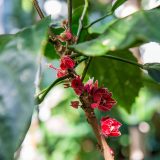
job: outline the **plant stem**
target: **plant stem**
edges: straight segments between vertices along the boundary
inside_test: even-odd
[[[83,111],[84,110],[86,118],[87,118],[89,124],[90,124],[97,139],[98,144],[103,155],[105,160],[114,160],[114,159],[111,154],[110,151],[110,149],[105,139],[101,133],[100,127],[99,125],[93,109],[90,107],[90,103],[88,103],[87,98],[86,100],[85,96],[81,95],[80,98],[80,100],[83,106],[82,107]]]
[[[77,33],[77,42],[76,42],[77,44],[80,37],[81,33],[81,32],[83,28],[83,21],[87,11],[88,7],[88,0],[85,0],[85,3],[83,11],[81,16],[79,20],[79,25]]]
[[[128,60],[123,58],[111,55],[104,55],[106,56],[101,56],[105,58],[117,60],[123,62],[137,66],[141,68],[142,69],[143,69],[143,65],[135,62],[133,61]]]
[[[37,104],[40,104],[44,99],[51,89],[60,82],[70,77],[70,75],[66,75],[66,76],[56,79],[49,87],[43,90],[42,91],[42,92],[37,95],[35,99]],[[40,96],[42,93],[42,95],[39,99],[39,94]]]
[[[102,20],[111,15],[112,15],[112,12],[110,12],[100,18],[92,22],[88,25],[83,27],[83,29],[88,29],[89,28],[96,23]]]
[[[36,0],[32,0],[33,4],[39,15],[42,20],[44,17],[45,17],[40,7],[39,6],[38,1]]]
[[[85,96],[81,95],[80,98],[80,100],[82,104],[82,108],[84,111],[89,124],[90,124],[97,139],[98,143],[98,144],[103,155],[105,160],[114,160],[114,159],[111,154],[110,151],[110,149],[105,139],[101,134],[101,130],[96,117],[94,111],[90,106],[92,104],[89,104],[87,100],[88,99],[88,96],[87,99],[86,98]],[[92,59],[92,57],[89,57],[83,72],[81,80],[83,81],[84,79],[90,64]]]
[[[86,65],[83,71],[81,80],[83,81],[84,79],[90,64],[92,59],[93,58],[89,57],[86,63]]]
[[[67,0],[68,6],[68,26],[71,32],[72,26],[72,0]]]

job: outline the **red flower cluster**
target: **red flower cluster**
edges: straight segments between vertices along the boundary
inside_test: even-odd
[[[121,123],[116,120],[112,118],[107,117],[103,117],[101,120],[101,130],[103,135],[108,137],[109,136],[120,136],[121,134],[119,130],[120,126],[121,128]]]
[[[73,79],[71,83],[71,87],[72,87],[77,95],[81,95],[83,92],[86,93],[91,100],[91,107],[94,108],[92,109],[97,108],[102,111],[109,111],[116,103],[116,102],[112,97],[112,93],[110,92],[105,88],[99,88],[98,86],[98,82],[97,80],[94,84],[93,81],[93,79],[91,79],[84,85],[81,80],[79,76],[77,76],[77,77]]]
[[[75,64],[75,62],[68,56],[64,56],[61,58],[60,65],[61,70],[66,70],[74,68]]]
[[[75,65],[75,62],[68,56],[63,56],[60,61],[60,68],[56,68],[51,64],[50,63],[49,67],[57,71],[57,77],[59,78],[64,76],[67,75],[68,71],[68,69],[73,69]]]
[[[112,97],[112,93],[108,91],[108,88],[98,87],[98,81],[93,82],[93,79],[91,79],[85,84],[82,83],[80,76],[76,76],[71,82],[71,86],[74,90],[77,95],[79,95],[84,94],[87,98],[91,105],[90,107],[94,109],[97,108],[101,111],[109,111],[116,103],[116,102]],[[105,136],[120,136],[121,134],[119,130],[121,123],[120,123],[114,119],[107,117],[105,117],[101,119],[101,126],[102,134]],[[76,104],[72,102],[72,107],[77,108],[79,103],[78,104],[76,100]]]
[[[116,102],[112,97],[112,93],[110,92],[105,88],[98,88],[94,91],[93,96],[93,103],[91,105],[92,108],[96,108],[96,106],[99,110],[103,111],[107,111],[111,109],[116,103]]]

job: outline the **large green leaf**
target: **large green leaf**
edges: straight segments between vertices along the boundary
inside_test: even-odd
[[[130,108],[136,97],[137,96],[142,85],[141,78],[141,72],[139,68],[132,65],[128,64],[115,60],[99,57],[95,57],[92,61],[88,72],[90,77],[94,77],[99,80],[100,85],[104,85],[105,87],[109,88],[109,90],[113,92],[113,95],[117,102],[119,104],[123,107],[128,111],[130,111]],[[111,54],[113,55],[125,58],[133,61],[137,61],[129,51],[125,51],[123,52],[115,52]]]
[[[96,23],[89,28],[89,33],[94,33],[103,34],[108,27],[109,29],[110,24],[111,26],[116,20],[117,22],[117,18],[113,15],[111,15],[102,20]]]
[[[0,36],[0,40],[2,45],[0,47],[1,54],[0,55],[0,97],[0,160],[9,160],[13,159],[14,152],[16,151],[21,144],[29,127],[34,107],[34,80],[36,71],[35,62],[35,54],[40,52],[42,47],[41,46],[46,39],[47,35],[48,26],[50,22],[50,18],[47,18],[32,27],[23,30],[14,35],[6,35]]]
[[[84,54],[91,56],[97,56],[104,55],[109,51],[113,51],[120,50],[152,41],[156,42],[160,42],[160,36],[159,31],[160,25],[160,21],[156,20],[160,17],[160,10],[158,9],[152,9],[154,10],[136,12],[136,13],[125,18],[117,20],[116,22],[109,26],[109,27],[102,35],[95,39],[87,42],[82,43],[72,46],[75,50]]]
[[[44,51],[44,56],[50,59],[58,59],[59,57],[55,48],[51,42],[47,42],[46,46],[45,47],[43,53]]]

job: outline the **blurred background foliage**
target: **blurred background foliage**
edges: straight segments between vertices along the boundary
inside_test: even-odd
[[[115,159],[120,160],[160,160],[160,154],[160,86],[154,81],[144,72],[133,66],[112,60],[99,58],[92,61],[86,80],[90,77],[94,77],[99,80],[101,85],[105,85],[112,91],[114,96],[118,97],[117,104],[109,115],[118,119],[123,125],[121,129],[122,136],[115,138],[109,138],[108,142],[115,152]],[[9,157],[2,157],[8,154],[3,148],[5,143],[7,149],[13,152],[14,145],[10,147],[10,141],[5,141],[8,137],[17,138],[19,143],[24,139],[12,133],[13,129],[20,126],[24,129],[31,123],[26,114],[33,111],[33,82],[36,75],[35,66],[39,61],[39,54],[43,52],[46,57],[42,61],[42,66],[43,76],[41,80],[41,88],[44,88],[51,84],[56,78],[56,73],[46,67],[46,63],[50,62],[58,66],[57,56],[54,56],[56,51],[49,43],[46,45],[44,34],[47,26],[50,20],[45,20],[45,23],[39,24],[29,30],[27,29],[16,35],[16,39],[9,35],[0,37],[0,78],[0,117],[1,121],[0,126],[0,134],[5,136],[1,136],[0,147],[0,159],[5,160]],[[80,108],[76,110],[70,107],[70,101],[77,99],[72,89],[64,89],[63,85],[54,87],[39,108],[35,107],[31,126],[22,145],[15,155],[15,159],[22,160],[86,160],[90,159],[95,160],[101,160],[102,158],[96,146],[96,141],[91,129],[86,120],[83,112]],[[34,24],[39,20],[30,0],[0,0],[0,30],[1,34],[13,34],[24,28]],[[128,4],[125,4],[116,10],[114,15],[109,16],[93,26],[82,34],[81,41],[88,40],[101,34],[119,17],[123,17],[140,9],[150,9],[156,7],[160,4],[159,0],[136,0]],[[139,63],[156,62],[160,62],[160,46],[156,43],[151,43],[132,49],[133,55],[129,51],[115,53],[116,54],[134,61],[137,59]],[[58,35],[62,30],[58,28],[62,20],[67,18],[67,6],[66,1],[60,0],[39,0],[40,5],[46,15],[51,15],[52,21],[51,25],[55,27],[55,31]],[[110,6],[112,1],[108,0],[90,0],[90,6],[87,14],[85,18],[85,25],[102,16],[106,13]],[[78,25],[78,18],[81,14],[84,2],[83,0],[73,1],[74,12],[73,19],[73,32],[76,33]],[[80,74],[84,65],[83,63],[76,69]],[[95,111],[99,119],[106,114]],[[13,109],[14,115],[8,115],[9,109]],[[26,122],[25,126],[20,123],[21,121]],[[8,107],[4,113],[4,105]],[[5,71],[6,66],[11,69]],[[19,105],[23,112],[19,112]],[[12,73],[17,76],[13,79]],[[6,135],[7,131],[12,134]],[[3,128],[5,121],[7,125]],[[127,72],[127,77],[123,75]],[[26,132],[21,130],[22,134]],[[131,111],[128,113],[126,109]],[[10,120],[6,120],[9,116]]]

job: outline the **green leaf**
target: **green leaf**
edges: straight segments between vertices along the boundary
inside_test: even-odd
[[[159,83],[160,83],[160,63],[147,63],[143,65],[143,68],[148,71],[148,73],[153,79]]]
[[[109,27],[102,35],[95,39],[90,41],[71,46],[75,50],[89,56],[97,56],[104,55],[109,51],[113,51],[120,50],[139,45],[148,42],[152,41],[155,42],[160,42],[160,36],[159,32],[160,22],[156,20],[160,17],[160,10],[158,9],[152,9],[154,10],[136,12],[136,13],[125,18],[117,20],[116,22],[109,26]]]
[[[56,35],[60,35],[63,31],[64,33],[64,29],[60,27],[55,28],[57,27],[51,27],[51,31]]]
[[[32,54],[39,53],[34,51],[38,49],[39,49],[39,52],[43,45],[45,41],[46,43],[47,33],[47,29],[51,20],[50,16],[46,18],[38,22],[37,24],[32,26],[32,27],[27,28],[15,34],[11,35],[1,35],[0,38],[1,39],[0,52],[1,53],[7,52],[9,50],[15,49],[19,52],[20,51],[26,52],[30,51],[30,53],[34,53]]]
[[[41,46],[47,38],[48,26],[50,22],[50,18],[48,17],[35,25],[29,28],[27,28],[13,35],[6,35],[0,36],[0,41],[4,44],[0,46],[0,52],[1,50],[0,59],[0,91],[0,160],[9,160],[13,159],[14,152],[18,149],[22,142],[30,125],[32,115],[34,108],[34,82],[36,71],[35,62],[35,58],[34,54],[41,53]]]
[[[141,70],[137,67],[134,66],[130,64],[126,64],[126,63],[115,60],[99,57],[95,57],[92,61],[88,72],[90,77],[95,77],[95,79],[98,79],[101,86],[103,85],[108,88],[112,93],[113,91],[113,97],[118,101],[116,102],[128,111],[130,111],[130,107],[135,100],[136,96],[138,96],[139,91],[142,86],[141,77]],[[128,51],[124,51],[120,52],[113,52],[112,55],[117,56],[134,61],[136,61],[135,57]]]
[[[57,53],[54,46],[49,42],[48,42],[44,48],[44,56],[50,59],[58,59],[59,57],[57,54]]]
[[[96,23],[89,28],[89,33],[97,33],[101,34],[104,33],[107,28],[109,28],[109,26],[115,22],[116,20],[117,22],[117,18],[115,16],[111,15],[102,20]]]
[[[59,57],[56,50],[54,46],[51,42],[47,42],[44,47],[43,51],[43,55],[49,59],[58,59]],[[60,35],[63,31],[64,33],[64,28],[58,27],[50,27],[50,31],[55,35]]]
[[[112,9],[113,12],[120,6],[125,2],[128,0],[116,0],[116,1],[113,6]]]

